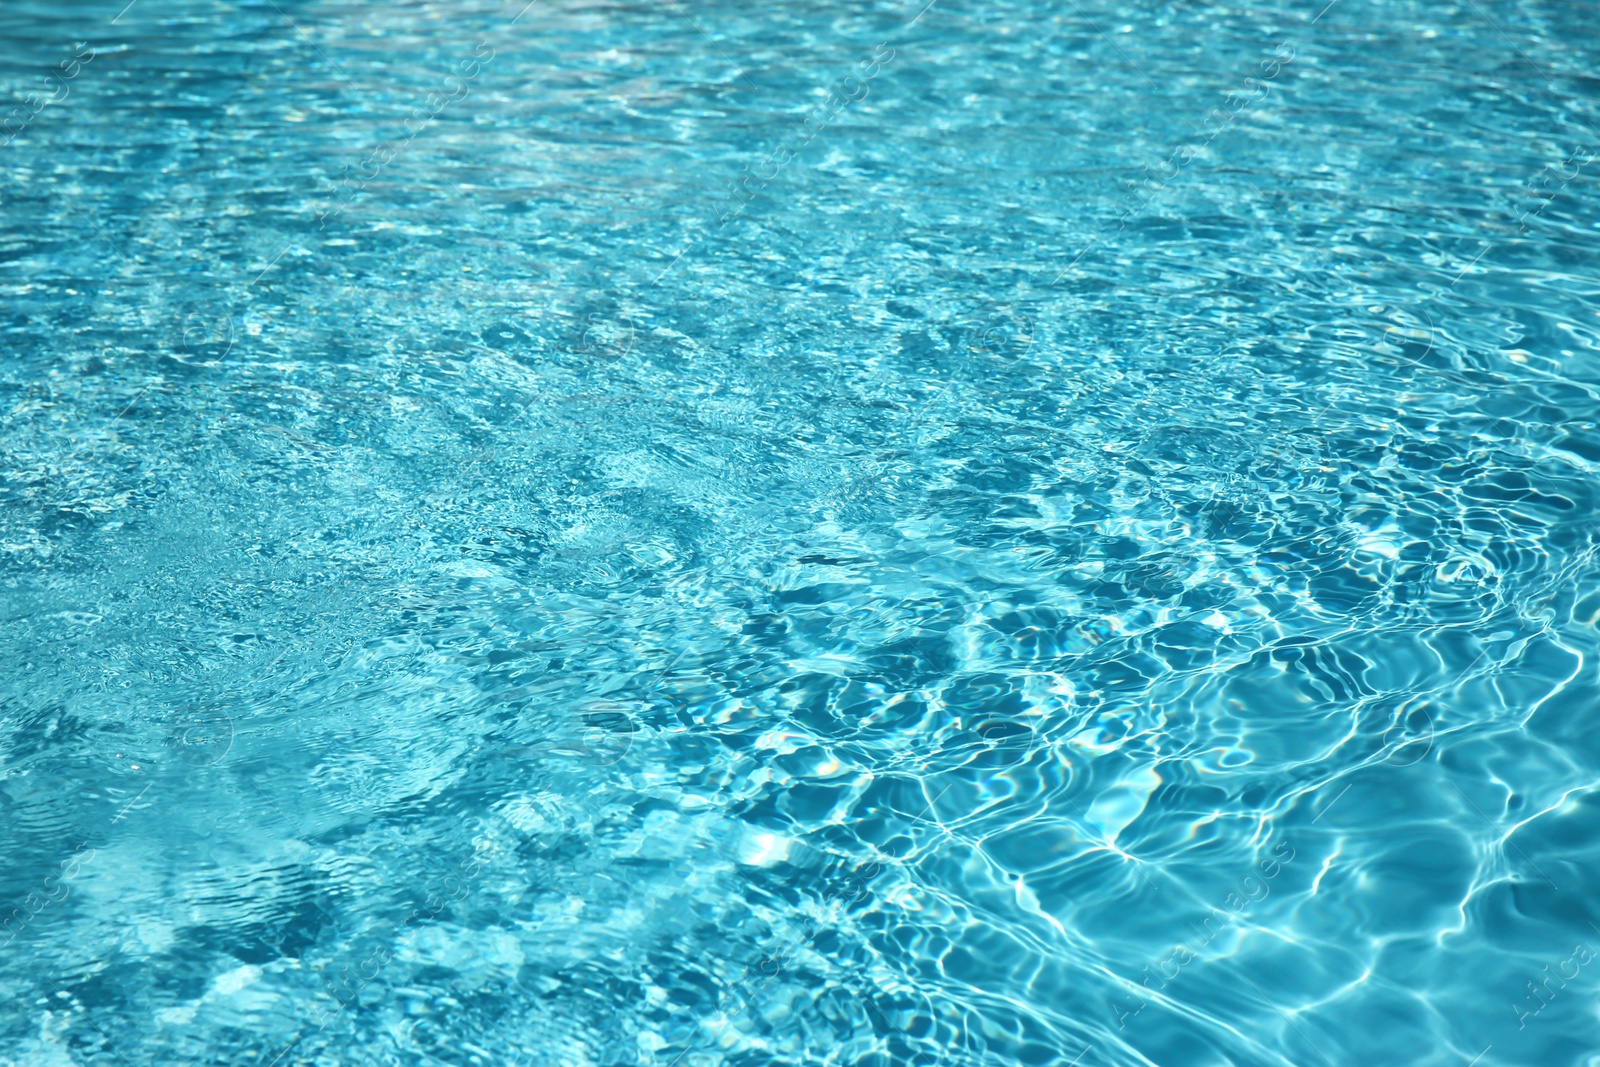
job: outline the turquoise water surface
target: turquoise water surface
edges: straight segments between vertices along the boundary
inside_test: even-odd
[[[0,172],[0,1066],[523,1065],[527,1067],[1600,1067],[1600,9],[1578,0],[897,3],[520,0],[4,0]]]

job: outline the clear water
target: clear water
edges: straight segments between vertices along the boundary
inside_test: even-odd
[[[17,109],[3,139],[0,600],[0,1063],[35,1065],[1282,1065],[1600,1065],[1599,795],[1600,19],[1578,0],[1116,5],[1098,1],[845,5],[135,0],[7,3],[0,76]]]

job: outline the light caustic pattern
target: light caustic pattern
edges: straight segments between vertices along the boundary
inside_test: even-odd
[[[11,0],[0,59],[3,357],[0,367],[0,1063],[35,1065],[1032,1066],[1600,1065],[1599,738],[1600,501],[1600,19],[1576,0],[1288,3],[683,3]]]

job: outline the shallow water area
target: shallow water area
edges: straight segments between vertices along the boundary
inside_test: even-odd
[[[1600,559],[1600,24],[1586,5],[1553,0],[1219,4],[363,2],[347,0],[13,2],[0,61],[0,313],[0,1065],[447,1065],[558,1067],[1600,1066],[1600,797]]]

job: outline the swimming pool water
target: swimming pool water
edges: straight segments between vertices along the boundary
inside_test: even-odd
[[[1216,4],[923,0],[908,4],[275,0],[8,1],[4,15],[0,276],[0,1065],[527,1065],[531,1067],[1600,1065],[1600,673],[1600,209],[1600,19],[1573,0]]]

